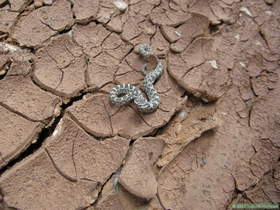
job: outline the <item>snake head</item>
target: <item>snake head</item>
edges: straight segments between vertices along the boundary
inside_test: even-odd
[[[148,44],[141,44],[137,46],[136,51],[137,53],[146,58],[151,55],[153,54],[153,52],[151,48]]]

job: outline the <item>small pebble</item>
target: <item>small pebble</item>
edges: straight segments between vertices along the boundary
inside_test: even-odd
[[[183,111],[181,111],[178,116],[180,116],[178,117],[182,120],[186,119],[187,115],[187,112]]]
[[[0,76],[2,76],[6,74],[6,71],[4,70],[0,70]]]
[[[247,66],[242,62],[238,63],[244,68]]]
[[[240,39],[240,35],[238,33],[236,36],[235,34],[235,39],[239,41]]]
[[[246,7],[242,7],[241,6],[240,11],[251,17],[253,16],[249,9]]]
[[[126,10],[128,6],[126,2],[120,1],[114,1],[113,4],[122,12],[126,11]]]
[[[175,34],[180,37],[181,35],[181,33],[177,31],[175,31]]]
[[[215,69],[219,69],[218,68],[216,60],[211,60],[207,62]]]

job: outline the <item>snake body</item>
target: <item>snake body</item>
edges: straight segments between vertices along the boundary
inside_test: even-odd
[[[163,71],[163,66],[158,60],[156,68],[152,71],[147,73],[143,71],[145,75],[143,84],[145,92],[149,100],[147,100],[143,93],[142,93],[140,89],[130,84],[120,84],[113,88],[110,93],[110,98],[113,104],[122,105],[126,104],[133,100],[136,105],[141,112],[148,113],[154,112],[158,107],[160,103],[160,96],[157,92],[153,85],[156,80],[160,77]],[[139,46],[139,54],[145,58],[153,54],[151,49],[148,45],[144,44]]]

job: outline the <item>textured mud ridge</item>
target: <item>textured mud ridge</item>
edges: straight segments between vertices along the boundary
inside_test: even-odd
[[[265,203],[280,202],[280,84],[279,80],[280,58],[280,0],[270,0],[190,0],[125,0],[121,1],[105,0],[21,0],[0,0],[0,204],[0,209],[14,209],[29,210],[48,209],[129,210],[133,209],[160,210],[210,209],[225,210],[237,203]],[[164,66],[163,74],[154,86],[161,98],[159,108],[151,114],[140,113],[133,103],[121,107],[113,105],[109,99],[109,92],[116,84],[129,83],[143,89],[143,75],[140,70],[145,64],[136,52],[137,46],[143,43],[149,44]],[[147,65],[148,70],[153,70],[156,64],[152,61]]]

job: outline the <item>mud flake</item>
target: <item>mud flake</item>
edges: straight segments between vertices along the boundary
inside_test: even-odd
[[[131,16],[130,21],[126,21],[123,27],[123,31],[121,35],[121,38],[126,41],[130,41],[135,38],[139,36],[142,32],[141,29],[138,24],[140,22],[144,19],[140,17],[132,17]]]
[[[82,49],[74,43],[69,35],[62,35],[50,40],[49,44],[45,47],[40,49],[36,54],[37,56],[35,60],[36,65],[33,73],[33,77],[36,82],[41,86],[60,96],[67,98],[73,97],[79,93],[86,86],[85,77],[87,66],[86,59],[82,53]]]
[[[109,23],[107,25],[106,23],[106,28],[111,31],[118,33],[121,33],[123,30],[123,24],[124,24],[120,16],[118,15],[113,17],[112,17]]]
[[[54,114],[55,107],[60,103],[60,99],[57,97],[49,93],[42,90],[33,83],[30,77],[17,76],[19,77],[8,77],[3,80],[1,80],[0,85],[0,95],[1,99],[0,103],[4,105],[17,112],[18,112],[32,120],[39,121],[50,119]]]
[[[58,134],[51,137],[46,143],[46,148],[51,156],[56,165],[61,172],[74,180],[84,179],[91,180],[94,182],[103,184],[112,173],[118,169],[124,158],[128,149],[129,140],[119,137],[112,138],[105,141],[99,141],[88,135],[78,127],[76,123],[67,116],[63,118],[58,127]]]
[[[79,124],[88,132],[96,136],[100,136],[103,137],[108,136],[112,136],[111,124],[109,116],[109,112],[108,114],[106,108],[103,104],[108,101],[108,98],[104,95],[86,95],[83,100],[80,101],[75,103],[74,105],[70,107],[68,111]]]
[[[99,0],[92,1],[90,0],[77,0],[79,1],[74,1],[73,12],[76,18],[75,18],[78,22],[85,23],[96,18],[97,16],[99,4]]]
[[[0,24],[0,33],[9,33],[11,28],[15,22],[18,15],[18,13],[16,12],[12,12],[8,10],[8,7],[3,7],[5,8],[0,8],[0,17],[1,21]]]
[[[193,42],[181,55],[175,54],[170,54],[169,57],[168,70],[170,74],[185,90],[190,92],[196,96],[201,98],[206,101],[214,101],[223,95],[230,83],[229,77],[226,68],[220,65],[218,60],[219,69],[212,67],[209,63],[210,59],[209,54],[209,47],[211,50],[212,43],[213,43],[211,39],[200,38]]]
[[[89,86],[97,87],[99,88],[107,84],[108,83],[113,81],[113,77],[118,68],[119,62],[117,59],[109,55],[108,53],[104,52],[93,58],[90,58],[88,64],[88,75],[87,73],[88,78],[87,79]]]
[[[43,126],[38,122],[32,122],[16,114],[11,112],[7,109],[0,105],[0,134],[1,138],[0,142],[1,146],[0,153],[1,154],[0,167],[1,168],[7,164],[10,160],[14,158],[26,149],[30,145],[32,141],[36,139],[38,134]]]
[[[121,107],[119,111],[112,115],[111,119],[113,128],[113,132],[114,134],[118,134],[127,138],[130,138],[135,139],[142,136],[146,135],[150,133],[154,130],[154,128],[147,125],[143,119],[139,116],[135,110],[130,107],[125,106],[127,107]],[[112,107],[112,108],[116,109],[117,107],[116,106]]]
[[[125,165],[121,172],[119,179],[120,184],[128,191],[136,196],[141,198],[147,200],[154,198],[157,192],[157,184],[156,175],[153,170],[153,165],[159,157],[162,151],[164,145],[162,141],[156,138],[143,138],[136,140],[133,146],[132,152]]]
[[[125,42],[120,39],[120,36],[115,33],[111,33],[104,41],[102,45],[103,51],[104,51],[113,57],[119,60],[123,60],[131,50],[133,46],[130,44]]]
[[[143,79],[143,74],[140,72],[138,72],[133,69],[132,69],[130,65],[128,65],[126,61],[123,61],[120,65],[115,75],[115,81],[118,83],[123,84],[128,82],[128,80],[130,84],[137,85],[141,84],[141,83]]]
[[[75,25],[73,28],[73,39],[82,47],[84,52],[88,55],[92,57],[96,57],[97,55],[101,53],[102,49],[101,45],[106,37],[110,35],[110,31],[106,30],[101,24],[97,24],[93,22],[92,22],[87,25]]]
[[[188,91],[193,93],[195,96],[200,97],[207,102],[208,101],[214,101],[216,100],[223,95],[225,91],[226,91],[229,84],[229,79],[228,74],[226,69],[222,69],[216,70],[208,64],[204,64],[200,66],[189,72],[185,75],[184,84],[189,84],[189,89],[185,86]]]
[[[190,209],[197,208],[201,208],[222,209],[231,198],[231,192],[234,188],[234,183],[230,174],[228,174],[224,169],[219,169],[213,170],[219,165],[216,160],[211,160],[208,149],[211,144],[209,141],[213,141],[207,135],[201,137],[192,143],[175,159],[161,172],[158,181],[158,194],[162,203],[165,208],[182,209],[186,208]],[[205,168],[211,168],[209,171]]]
[[[162,34],[159,29],[157,31],[151,39],[151,46],[152,48],[154,53],[159,57],[164,57],[168,54],[169,48],[169,44]]]
[[[190,11],[193,13],[197,13],[205,16],[208,17],[212,24],[219,24],[221,21],[219,17],[218,17],[214,14],[212,9],[210,5],[211,5],[212,2],[212,6],[213,5],[212,1],[208,0],[197,0],[194,5],[192,5],[191,9],[190,7]],[[215,12],[217,9],[218,8],[214,8]]]
[[[167,26],[161,26],[160,28],[163,35],[167,40],[171,43],[175,42],[181,38],[182,34],[173,27]]]
[[[42,45],[42,43],[52,36],[58,32],[56,31],[61,31],[65,29],[70,27],[74,22],[72,16],[70,4],[67,0],[60,0],[62,1],[57,1],[50,7],[43,7],[32,11],[25,16],[21,17],[19,21],[18,21],[12,34],[12,38],[18,41],[21,45],[31,47],[37,47]]]
[[[42,22],[47,25],[52,29],[56,31],[61,31],[70,28],[74,23],[73,17],[72,16],[71,5],[69,1],[65,0],[61,0],[59,1],[55,1],[54,4],[53,3],[51,7],[44,7],[40,9],[41,21]]]
[[[32,71],[32,67],[33,55],[27,51],[20,48],[14,45],[9,44],[4,42],[0,43],[0,56],[1,54],[0,63],[0,69],[4,74],[6,77],[13,76],[26,76]]]
[[[185,22],[190,16],[189,14],[182,11],[174,11],[167,8],[169,7],[167,2],[162,2],[159,6],[153,9],[150,15],[150,18],[153,24],[158,25],[177,26]]]
[[[20,0],[22,1],[14,0],[9,0],[9,2],[11,6],[11,11],[15,11],[20,12],[24,10],[26,6],[27,7],[32,1],[33,0]]]
[[[163,210],[157,198],[152,199],[149,203],[146,202],[139,199],[128,192],[119,184],[119,174],[115,174],[105,185],[102,192],[100,196],[100,200],[94,205],[93,206],[88,208],[90,210],[104,210],[102,209],[111,210],[120,209],[124,210],[128,210],[142,208],[149,210]]]
[[[0,182],[0,186],[3,191],[5,191],[4,197],[4,201],[10,206],[22,209],[28,209],[32,210],[39,209],[76,209],[81,206],[86,207],[95,199],[94,191],[98,185],[94,182],[80,180],[77,182],[71,182],[60,175],[46,152],[41,149],[35,154],[33,156],[26,160],[8,173],[1,177]],[[37,197],[36,201],[33,197]],[[49,202],[51,200],[54,202]]]
[[[170,49],[176,52],[181,52],[185,49],[186,49],[189,44],[196,38],[200,36],[205,36],[209,34],[209,20],[206,16],[194,13],[191,17],[188,18],[185,23],[181,25],[177,28],[173,28],[174,32],[172,33],[176,33],[176,35],[180,34],[180,39],[176,42],[172,44],[171,43]]]
[[[260,179],[268,173],[269,173],[275,162],[276,164],[277,162],[277,158],[279,154],[279,150],[273,146],[269,141],[265,140],[263,141],[257,141],[254,145],[256,152],[252,157],[250,160],[250,167],[254,175]]]

